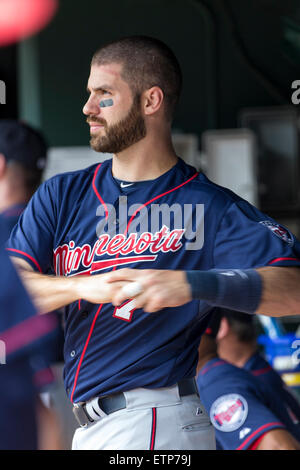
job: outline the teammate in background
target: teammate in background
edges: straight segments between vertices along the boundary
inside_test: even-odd
[[[43,332],[36,332],[24,342],[24,335],[20,336],[19,331],[15,327],[19,322],[20,312],[22,312],[22,319],[30,330],[30,323],[32,318],[36,317],[37,313],[12,264],[4,249],[4,243],[10,233],[4,219],[0,216],[0,275],[1,279],[0,288],[0,336],[1,344],[0,371],[0,450],[36,450],[38,446],[38,436],[36,414],[36,392],[30,360],[30,347],[31,339],[39,340]]]
[[[217,449],[228,450],[300,450],[300,427],[296,426],[282,398],[282,394],[268,384],[262,382],[247,371],[233,365],[219,357],[217,351],[217,344],[215,338],[220,332],[219,328],[221,316],[216,313],[201,340],[199,348],[199,355],[197,383],[200,395],[216,431]]]
[[[213,429],[196,392],[194,379],[198,357],[198,345],[215,304],[254,313],[300,314],[300,270],[299,247],[292,234],[231,192],[214,184],[177,156],[172,145],[171,126],[181,87],[181,71],[177,59],[167,46],[154,38],[130,37],[105,45],[93,56],[88,84],[89,97],[83,111],[90,126],[91,144],[94,150],[114,154],[112,159],[86,169],[57,176],[44,183],[34,195],[10,237],[8,248],[41,313],[67,305],[65,319],[65,387],[81,427],[75,432],[74,449],[213,449],[215,445]],[[156,216],[157,204],[161,210],[175,208],[180,217],[168,213],[168,221]],[[114,270],[127,265],[138,269]],[[46,276],[50,267],[57,277]],[[160,310],[156,316],[147,313]],[[138,280],[140,285],[129,283]]]
[[[5,219],[7,225],[11,231],[32,196],[42,181],[43,170],[45,169],[47,154],[47,145],[43,137],[38,131],[19,121],[10,120],[0,120],[0,212]]]
[[[0,371],[6,390],[0,405],[0,412],[4,419],[3,413],[9,417],[4,422],[12,421],[12,427],[16,424],[14,418],[17,407],[14,398],[24,387],[24,398],[28,388],[25,384],[25,379],[31,382],[31,386],[34,391],[35,411],[31,406],[27,406],[27,418],[28,424],[24,424],[22,420],[24,413],[20,413],[20,424],[16,426],[16,433],[13,437],[1,430],[0,441],[0,448],[5,449],[3,441],[11,448],[15,449],[54,448],[61,448],[59,437],[52,435],[58,431],[55,415],[43,401],[55,379],[49,364],[62,360],[58,351],[62,348],[62,331],[60,325],[60,318],[53,313],[43,320],[34,314],[34,318],[27,319],[22,307],[19,312],[15,311],[12,317],[8,328],[7,317],[2,315],[0,319],[0,336],[4,338],[8,346],[12,343],[18,344],[15,351],[9,355],[10,366]],[[33,194],[41,183],[47,157],[47,145],[41,133],[24,123],[16,120],[0,120],[0,211],[7,230],[7,238]],[[29,433],[28,425],[37,419],[38,430],[36,439],[35,432]],[[10,403],[15,411],[10,410]]]
[[[248,371],[259,380],[267,384],[272,388],[273,392],[281,401],[282,406],[286,409],[290,416],[300,440],[300,405],[297,399],[293,396],[292,391],[288,388],[279,375],[264,358],[258,351],[257,339],[257,332],[254,321],[254,317],[230,310],[224,309],[220,309],[221,321],[219,330],[216,339],[218,347],[218,355],[223,359],[235,365]]]

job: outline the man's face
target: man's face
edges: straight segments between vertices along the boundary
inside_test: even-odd
[[[122,65],[113,63],[108,65],[92,65],[87,89],[90,94],[89,98],[83,109],[83,113],[87,116],[87,121],[90,126],[90,130],[91,138],[90,143],[92,148],[97,152],[110,153],[119,153],[145,137],[146,133],[145,123],[141,111],[139,96],[132,97],[132,93],[129,86],[121,77]],[[101,107],[100,102],[110,100],[108,107]]]

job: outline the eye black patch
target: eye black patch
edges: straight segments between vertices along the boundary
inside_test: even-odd
[[[104,100],[101,100],[100,103],[100,107],[108,107],[113,106],[114,103],[112,99],[108,99]]]

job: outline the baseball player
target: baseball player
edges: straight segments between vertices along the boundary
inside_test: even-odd
[[[36,192],[11,235],[8,248],[41,313],[67,305],[65,319],[65,387],[81,427],[75,433],[73,445],[75,449],[214,449],[215,445],[213,428],[197,394],[194,379],[197,361],[199,339],[206,328],[213,304],[231,306],[227,299],[235,299],[234,307],[249,312],[270,310],[275,305],[279,315],[299,309],[299,294],[296,286],[300,276],[297,267],[300,263],[292,234],[229,191],[215,185],[176,155],[171,142],[171,123],[181,87],[181,71],[177,60],[167,46],[156,39],[135,36],[110,43],[96,52],[93,58],[87,87],[89,96],[83,110],[90,128],[91,145],[95,151],[113,153],[112,159],[86,169],[59,175],[45,182]],[[200,293],[193,274],[206,276],[200,283],[204,290]],[[287,293],[282,302],[268,290]],[[57,274],[53,277],[45,275],[50,267]],[[158,315],[148,315],[153,310],[160,310]],[[123,266],[135,268],[122,270]]]
[[[228,450],[300,450],[300,429],[295,424],[280,394],[269,385],[262,382],[247,371],[233,365],[218,356],[216,339],[219,329],[221,315],[216,313],[201,340],[199,348],[199,357],[197,383],[201,398],[216,430],[217,449]]]
[[[300,441],[300,406],[298,401],[289,388],[284,383],[280,376],[263,357],[259,352],[256,339],[257,335],[253,316],[246,315],[242,313],[220,308],[221,324],[216,339],[218,347],[218,353],[220,357],[236,366],[244,369],[249,372],[264,384],[268,385],[276,396],[280,399],[281,405],[288,413],[293,423],[295,436],[296,435]]]
[[[62,332],[59,316],[53,313],[44,317],[38,316],[34,312],[32,317],[27,317],[26,309],[21,308],[8,315],[11,310],[10,306],[5,314],[1,315],[0,322],[0,338],[5,342],[9,360],[8,367],[2,367],[0,373],[2,384],[2,397],[0,408],[1,422],[6,424],[6,431],[0,429],[0,447],[4,449],[34,449],[41,445],[40,436],[40,426],[45,424],[45,416],[48,426],[51,413],[44,405],[39,397],[47,393],[49,387],[54,381],[54,376],[49,364],[58,361],[61,357],[59,353],[62,349]],[[6,119],[0,121],[0,209],[3,222],[7,230],[7,238],[29,200],[41,182],[47,154],[47,146],[41,134],[26,124],[16,120]],[[38,417],[38,427],[39,441],[37,444],[35,426],[29,424],[35,422],[36,413]],[[24,411],[20,412],[20,406],[24,407]],[[14,418],[19,414],[19,422]],[[22,397],[17,396],[23,391]],[[27,430],[24,438],[24,429]]]
[[[0,122],[0,211],[5,220],[6,224],[10,230],[14,227],[19,217],[24,210],[28,202],[42,181],[42,175],[46,164],[47,150],[47,145],[42,135],[36,130],[24,123],[16,120],[8,119],[2,119]]]
[[[9,233],[5,220],[1,216],[0,221],[0,273],[1,277],[0,290],[0,352],[0,394],[1,398],[0,409],[0,450],[37,450],[38,444],[36,413],[36,388],[33,378],[33,373],[30,361],[33,343],[37,346],[43,335],[52,330],[54,326],[52,320],[47,318],[34,329],[32,327],[32,319],[36,317],[36,311],[3,247],[5,241]],[[20,314],[23,318],[22,333],[20,331]]]

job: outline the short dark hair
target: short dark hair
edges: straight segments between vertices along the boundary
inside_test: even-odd
[[[32,195],[40,184],[47,159],[48,145],[42,132],[34,128],[28,124],[22,121],[13,119],[0,119],[0,152],[5,158],[7,166],[10,167],[12,178],[16,180],[25,188],[29,195]]]
[[[12,178],[13,178],[21,184],[27,192],[30,198],[38,188],[42,182],[43,173],[38,170],[31,170],[27,168],[18,161],[12,161],[8,162],[8,166],[11,170],[12,174]]]
[[[227,318],[230,327],[234,333],[237,337],[239,341],[249,343],[251,343],[255,341],[257,337],[257,330],[255,322],[255,316],[241,312],[231,310],[227,309],[221,309],[220,316]]]
[[[158,86],[164,92],[166,115],[168,119],[172,119],[180,96],[182,85],[182,75],[180,66],[176,57],[169,47],[164,43],[158,39],[145,36],[130,36],[108,43],[97,50],[92,59],[92,65],[103,65],[111,63],[120,63],[123,67],[122,74],[122,78],[127,82],[134,94],[140,94],[144,91],[154,86]]]

